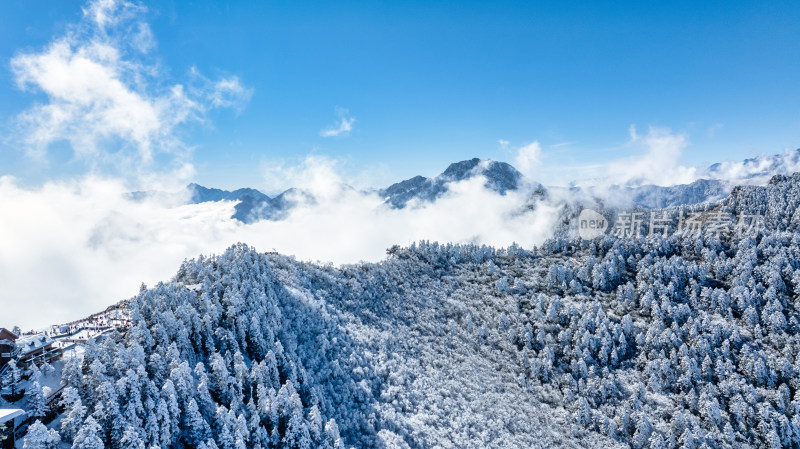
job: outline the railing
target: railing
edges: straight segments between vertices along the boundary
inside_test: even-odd
[[[33,363],[40,367],[44,362],[48,363],[60,358],[63,354],[62,348],[50,347],[38,353],[20,360],[20,363],[27,364]]]
[[[80,330],[89,330],[95,332],[94,334],[85,338],[59,338],[58,342],[59,341],[63,342],[76,343],[84,343],[99,336],[107,333],[107,331],[114,329],[118,330],[122,330],[126,328],[123,324],[118,326],[102,326],[95,328],[86,328]],[[70,335],[74,335],[76,332]]]
[[[60,398],[63,391],[65,387],[61,386],[56,390],[50,394],[50,395],[46,400],[47,404],[51,411],[57,410],[60,405]],[[28,427],[37,419],[31,416],[29,416],[21,422],[15,429],[15,435],[24,435],[27,431]]]
[[[47,403],[48,407],[52,410],[58,407],[60,398],[65,386],[61,385],[57,390],[53,391],[47,399]]]

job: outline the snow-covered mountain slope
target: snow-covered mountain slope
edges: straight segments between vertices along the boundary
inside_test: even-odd
[[[606,203],[617,203],[623,207],[639,207],[647,209],[660,209],[675,206],[699,204],[705,202],[716,202],[728,195],[730,189],[723,181],[715,180],[701,179],[689,184],[669,186],[646,185],[635,187],[613,186],[607,190],[605,197],[598,193],[595,197],[606,199]]]
[[[738,186],[733,189],[730,196],[721,202],[726,211],[733,213],[746,213],[763,215],[765,226],[769,228],[796,232],[800,230],[800,173],[796,173],[790,176],[778,175],[771,178],[766,186]]]
[[[172,282],[144,291],[130,301],[131,328],[87,349],[83,362],[64,367],[67,403],[60,422],[65,441],[99,438],[110,447],[133,445],[180,447],[429,447],[796,447],[800,442],[800,354],[800,313],[794,299],[800,290],[800,241],[795,234],[776,233],[761,238],[726,241],[661,238],[638,240],[605,238],[592,241],[554,240],[535,250],[430,244],[391,249],[384,263],[334,267],[301,262],[237,245],[222,255],[185,262]]]
[[[310,447],[416,448],[619,447],[800,447],[800,257],[797,212],[800,201],[800,177],[775,176],[767,186],[737,188],[725,201],[692,209],[759,215],[765,220],[760,234],[714,237],[670,235],[636,239],[606,236],[591,240],[557,238],[531,249],[428,243],[389,248],[386,261],[337,267],[303,262],[236,244],[223,254],[184,262],[173,281],[145,290],[125,303],[132,325],[87,348],[83,359],[64,366],[64,406],[55,422],[66,442],[103,441],[108,448],[158,445],[163,448]]]
[[[257,190],[249,188],[245,188],[229,191],[218,189],[208,188],[192,183],[187,186],[190,195],[190,202],[196,204],[205,202],[228,201],[236,201],[235,212],[231,218],[247,223],[255,221],[259,219],[276,217],[285,211],[284,207],[275,207],[275,200]]]

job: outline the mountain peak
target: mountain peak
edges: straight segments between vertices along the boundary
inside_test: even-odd
[[[477,158],[471,158],[473,159],[451,163],[447,168],[440,176],[455,180],[460,180],[468,178],[471,171],[481,163],[481,159]]]
[[[476,176],[482,176],[486,178],[485,187],[504,196],[509,190],[518,190],[523,175],[509,164],[502,162],[473,158],[450,164],[441,174],[433,178],[427,178],[420,176],[401,181],[379,191],[380,194],[386,198],[386,203],[395,208],[403,208],[413,199],[424,201],[434,201],[448,190],[449,183],[470,179]]]
[[[190,183],[187,188],[191,195],[190,202],[196,204],[205,202],[226,201],[241,201],[237,206],[237,212],[233,218],[239,218],[244,213],[240,209],[250,209],[252,205],[270,201],[270,197],[257,190],[249,188],[241,188],[234,191],[225,190],[214,188],[208,188],[195,183]]]

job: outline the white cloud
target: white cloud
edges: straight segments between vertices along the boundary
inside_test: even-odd
[[[84,16],[100,30],[105,32],[108,26],[113,26],[117,24],[122,20],[130,19],[137,14],[146,11],[145,7],[139,4],[132,2],[117,0],[89,0],[83,10]]]
[[[135,286],[144,281],[150,283],[167,278],[187,252],[200,250],[201,245],[191,240],[214,239],[215,234],[225,229],[225,218],[231,212],[218,208],[165,207],[157,203],[135,203],[124,199],[125,187],[119,180],[88,177],[79,181],[48,183],[37,189],[22,188],[11,178],[3,176],[0,180],[0,201],[9,212],[0,223],[0,234],[7,237],[0,240],[0,283],[6,287],[4,319],[30,328],[75,319],[102,309],[108,305],[135,294]]]
[[[261,166],[263,181],[258,187],[268,194],[277,194],[292,187],[315,193],[315,196],[325,197],[336,194],[343,189],[355,189],[365,191],[374,189],[376,185],[384,185],[387,178],[392,178],[391,171],[387,165],[381,164],[357,168],[346,157],[334,157],[313,153],[299,159],[264,160]]]
[[[524,175],[532,179],[535,175],[535,170],[540,165],[541,159],[541,153],[542,151],[539,142],[533,142],[519,148],[515,160],[516,168]]]
[[[150,26],[147,23],[141,22],[137,24],[137,29],[135,33],[132,37],[132,43],[138,51],[144,54],[148,53],[156,47],[156,42]]]
[[[336,107],[336,114],[339,119],[339,124],[322,130],[320,132],[320,136],[325,137],[331,137],[346,136],[352,131],[355,118],[351,117],[347,109],[340,108]]]
[[[133,144],[143,161],[150,161],[155,146],[169,134],[173,126],[184,121],[198,107],[184,93],[182,87],[178,85],[162,97],[148,98],[123,83],[118,50],[106,44],[96,43],[74,49],[68,41],[58,41],[50,46],[44,53],[21,55],[12,59],[12,67],[21,88],[35,87],[47,94],[50,103],[35,106],[19,116],[27,132],[26,141],[31,149],[41,155],[51,143],[60,140],[68,140],[78,155],[96,157],[105,141],[117,137]]]
[[[508,147],[510,143],[509,141],[502,139],[498,139],[497,142],[500,146],[500,147],[504,149]]]
[[[135,166],[139,172],[147,171],[156,154],[170,154],[179,166],[187,163],[190,150],[175,134],[176,127],[200,118],[211,107],[236,107],[249,99],[250,90],[243,87],[236,77],[224,78],[199,88],[188,88],[181,84],[164,84],[157,67],[144,63],[143,55],[156,46],[150,26],[141,19],[147,9],[137,3],[114,0],[94,0],[84,8],[84,20],[40,51],[20,53],[11,60],[11,67],[17,83],[22,90],[46,94],[46,102],[36,104],[18,115],[18,137],[28,154],[40,160],[46,160],[48,151],[53,144],[67,142],[76,158],[86,161],[95,168],[113,167],[119,170]]]
[[[253,93],[252,89],[244,87],[237,76],[232,76],[227,78],[223,78],[215,82],[211,91],[211,105],[215,107],[224,107],[240,109],[248,102]]]
[[[635,126],[631,125],[629,145],[641,151],[639,155],[618,159],[608,163],[596,166],[594,172],[597,177],[592,181],[604,184],[623,184],[636,185],[651,184],[665,186],[690,183],[698,178],[697,168],[685,166],[680,163],[683,151],[688,145],[688,139],[686,135],[672,133],[669,129],[650,127],[646,135],[639,135]]]
[[[682,164],[683,153],[690,143],[687,135],[673,132],[667,128],[649,127],[646,134],[640,134],[635,125],[630,125],[629,130],[629,139],[622,147],[590,150],[585,148],[577,152],[581,159],[592,158],[591,152],[596,151],[610,156],[622,150],[631,151],[632,155],[624,157],[608,158],[585,163],[563,155],[559,164],[544,164],[539,170],[539,181],[550,185],[604,188],[613,185],[626,185],[630,186],[650,184],[665,186],[690,183],[698,179],[704,173],[695,167]],[[567,142],[566,145],[571,145],[575,142]]]
[[[307,192],[320,199],[327,199],[341,194],[343,190],[347,188],[347,184],[340,173],[341,161],[329,157],[318,155],[307,155],[298,165],[287,165],[283,163],[271,163],[265,166],[265,182],[268,191],[279,192],[289,187],[293,187]]]

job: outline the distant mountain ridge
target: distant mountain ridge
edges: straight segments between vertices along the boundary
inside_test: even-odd
[[[170,193],[154,191],[139,191],[128,193],[128,198],[136,201],[140,201],[150,198],[158,198],[176,204],[199,204],[207,202],[230,201],[235,201],[234,212],[231,218],[244,223],[250,223],[262,220],[282,220],[300,201],[313,203],[313,197],[309,194],[298,189],[289,189],[274,197],[269,196],[255,189],[249,188],[242,188],[231,191],[221,189],[205,187],[195,183],[187,185],[186,191]]]
[[[775,175],[791,175],[792,173],[800,171],[800,149],[795,150],[787,150],[779,154],[761,155],[741,161],[727,161],[710,165],[706,171],[705,176],[713,179],[717,179],[721,178],[730,180],[734,183],[742,183],[748,180],[757,180],[764,183]]]
[[[673,206],[688,205],[719,201],[728,195],[730,186],[724,181],[712,179],[700,179],[691,183],[671,186],[644,185],[635,187],[612,185],[603,195],[599,194],[594,195],[598,197],[620,198],[618,206],[623,207],[639,207],[649,209],[660,209]]]
[[[231,217],[244,223],[250,223],[261,220],[279,220],[285,218],[289,211],[301,201],[313,201],[313,197],[298,189],[289,189],[274,197],[270,197],[255,189],[243,188],[232,191],[210,188],[193,183],[187,187],[191,194],[191,204],[226,200],[239,202],[234,206],[235,212]]]
[[[778,174],[789,175],[793,171],[800,171],[800,149],[775,155],[752,158],[739,162],[724,162],[711,165],[705,172],[706,177],[687,184],[668,186],[646,185],[637,186],[613,185],[606,187],[586,187],[580,188],[546,187],[525,177],[512,165],[504,162],[474,158],[450,164],[441,174],[433,177],[416,176],[373,191],[382,197],[384,206],[400,209],[433,203],[449,191],[451,184],[482,176],[487,189],[500,195],[515,192],[528,193],[530,203],[549,197],[571,198],[571,201],[586,205],[597,204],[603,207],[656,209],[721,201],[728,196],[733,185],[730,179],[761,180],[766,183],[765,176]],[[132,192],[128,197],[137,201],[150,197],[166,198],[178,204],[195,204],[220,201],[235,201],[233,219],[247,224],[262,220],[283,220],[298,204],[314,204],[317,200],[311,193],[292,187],[273,198],[253,188],[242,188],[231,191],[206,187],[193,183],[188,185],[185,192],[170,193],[158,192]]]
[[[433,178],[418,176],[394,184],[384,189],[377,190],[378,194],[385,198],[384,204],[393,208],[403,208],[414,199],[420,202],[433,202],[448,191],[450,183],[462,181],[483,175],[486,179],[485,187],[502,195],[520,188],[523,175],[508,163],[474,158],[450,164],[444,172]],[[280,220],[286,217],[290,210],[300,203],[314,203],[314,196],[300,189],[291,188],[274,197],[269,196],[255,189],[243,188],[232,191],[205,187],[195,183],[187,185],[188,199],[182,199],[185,195],[181,193],[147,192],[132,192],[128,197],[135,200],[142,200],[149,197],[165,197],[180,203],[197,204],[206,202],[229,201],[237,201],[232,218],[245,223],[250,223],[261,220]]]

